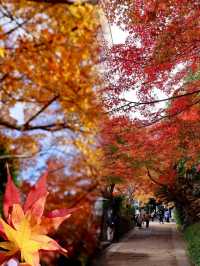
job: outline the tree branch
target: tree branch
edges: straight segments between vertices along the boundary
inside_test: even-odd
[[[13,155],[7,154],[9,155],[2,155],[0,156],[0,160],[9,159],[25,159],[34,157],[35,155],[39,153],[40,152],[35,152],[37,153],[29,154]]]
[[[49,152],[47,151],[40,151],[42,150],[32,153],[18,154],[15,155],[13,154],[14,155],[10,154],[2,155],[0,156],[0,160],[11,159],[18,159],[20,160],[27,159],[35,157],[35,156],[41,154],[39,155],[43,155]]]
[[[97,190],[97,188],[99,184],[100,183],[96,182],[93,184],[80,196],[70,207],[71,208],[75,207],[79,204],[85,199],[88,197],[88,193],[90,193],[94,191],[96,188]]]
[[[35,2],[42,3],[57,4],[67,4],[69,5],[74,4],[78,2],[77,0],[29,0],[26,2]],[[98,4],[98,0],[83,0],[80,2],[81,4],[88,3],[94,5]]]
[[[58,131],[63,129],[67,129],[72,131],[76,130],[74,128],[64,122],[60,123],[56,123],[40,125],[33,126],[27,125],[29,126],[24,127],[24,125],[19,125],[13,124],[9,122],[2,119],[0,119],[0,126],[4,127],[8,129],[15,130],[22,132],[37,130],[41,130],[53,132]],[[81,132],[83,131],[81,130],[80,130]]]
[[[183,94],[170,97],[158,100],[142,102],[127,101],[129,102],[121,106],[110,111],[109,112],[109,113],[113,113],[114,112],[119,111],[124,108],[132,108],[137,107],[143,105],[149,105],[157,103],[169,101],[171,100],[180,98],[189,96],[200,93],[200,90],[197,90],[195,91]],[[131,106],[132,105],[134,106]]]
[[[44,111],[55,101],[60,97],[57,95],[55,96],[48,102],[37,112],[30,118],[29,118],[24,125],[24,128],[28,127],[30,123],[31,122],[35,119]]]
[[[188,110],[193,106],[199,103],[200,103],[200,98],[198,101],[194,102],[194,103],[189,105],[185,108],[170,115],[171,114],[167,115],[161,116],[157,119],[156,119],[149,123],[145,124],[144,124],[141,126],[137,128],[141,128],[148,127],[150,126],[157,123],[158,122],[166,118],[172,118]]]
[[[68,125],[64,122],[60,123],[55,123],[43,125],[30,126],[26,126],[24,129],[23,125],[20,130],[21,131],[25,131],[42,130],[54,132],[57,131],[64,129],[68,129],[74,131],[74,128],[69,125]]]
[[[147,174],[150,180],[157,185],[163,187],[165,187],[165,184],[162,184],[158,182],[158,181],[153,178],[148,168],[147,169]]]

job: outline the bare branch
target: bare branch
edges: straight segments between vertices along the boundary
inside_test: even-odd
[[[153,178],[148,168],[147,169],[147,174],[150,180],[157,185],[163,187],[166,185],[164,184],[162,184],[158,182],[158,181]]]
[[[69,5],[74,4],[78,2],[77,0],[29,0],[26,2],[35,2],[42,3],[57,4],[67,4]],[[98,0],[82,0],[81,3],[82,4],[87,3],[95,5],[98,4]]]
[[[24,125],[24,128],[28,127],[30,123],[31,122],[35,119],[44,111],[54,102],[60,97],[57,95],[55,96],[48,102],[37,112],[30,118],[26,122]]]
[[[65,123],[66,122],[56,123],[47,124],[32,126],[28,125],[25,127],[24,125],[20,125],[9,123],[11,122],[6,121],[1,118],[0,121],[0,126],[2,126],[2,128],[6,128],[8,129],[15,130],[23,132],[30,131],[38,130],[42,130],[51,132],[55,132],[60,130],[67,129],[73,131],[75,131],[75,128]],[[80,130],[80,132],[83,132],[83,130]]]
[[[98,181],[97,183],[96,181],[95,183],[91,185],[87,190],[86,188],[86,191],[82,193],[82,194],[70,207],[70,208],[74,207],[78,205],[85,199],[88,197],[88,193],[90,193],[97,189],[99,185]]]
[[[17,130],[23,131],[26,131],[41,130],[49,131],[53,132],[58,131],[64,129],[68,129],[74,131],[75,129],[69,125],[64,122],[60,123],[56,123],[40,125],[33,126],[29,126],[23,127],[25,126],[19,127],[21,128]]]
[[[127,108],[127,109],[137,107],[143,105],[151,105],[157,103],[169,101],[171,100],[180,98],[189,96],[200,93],[200,90],[197,90],[195,91],[183,94],[170,97],[158,100],[142,102],[127,101],[129,102],[121,106],[110,111],[108,112],[111,113],[122,110],[122,109]]]
[[[157,119],[156,119],[149,123],[145,124],[141,125],[143,126],[137,127],[139,128],[148,127],[154,124],[155,124],[160,121],[164,119],[176,117],[178,115],[188,110],[193,106],[199,103],[200,103],[200,98],[199,100],[189,105],[185,108],[172,114],[161,116]]]
[[[29,154],[15,155],[9,155],[11,154],[6,155],[2,155],[0,156],[0,160],[9,159],[25,159],[33,157],[38,153],[33,153],[35,154]]]

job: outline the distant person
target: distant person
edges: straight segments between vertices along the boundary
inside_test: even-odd
[[[114,228],[114,241],[118,241],[120,237],[120,217],[119,213],[115,213],[114,218],[113,216]]]
[[[107,235],[107,240],[109,241],[113,241],[114,237],[114,231],[115,227],[114,229],[114,223],[110,225],[107,227],[107,233],[106,231]]]
[[[164,214],[165,220],[165,221],[169,223],[170,221],[170,214],[169,210],[166,210]]]
[[[151,221],[153,222],[155,218],[155,212],[154,210],[151,214]]]
[[[135,214],[137,215],[141,214],[140,213],[139,209],[136,209]]]
[[[144,213],[144,220],[146,224],[146,228],[149,228],[150,216],[147,212],[145,215]]]
[[[163,217],[164,218],[162,214],[159,214],[159,223],[165,224],[164,223]]]
[[[113,241],[115,232],[115,225],[114,221],[113,212],[111,209],[109,209],[107,215],[107,239],[109,241]]]
[[[136,224],[139,229],[143,228],[142,227],[143,218],[142,214],[138,214],[136,217]]]
[[[171,221],[174,222],[175,220],[175,211],[173,209],[171,212]]]
[[[160,223],[164,224],[164,210],[159,210],[158,214],[159,220]]]

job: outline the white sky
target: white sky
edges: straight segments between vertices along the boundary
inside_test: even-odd
[[[118,25],[114,25],[110,27],[112,28],[111,29],[113,44],[118,44],[125,43],[126,40],[129,34],[127,33],[129,32],[124,31],[117,26]]]
[[[22,103],[17,103],[13,106],[15,107],[10,108],[10,116],[17,120],[18,124],[19,124],[23,125],[25,121],[24,120],[24,104]]]

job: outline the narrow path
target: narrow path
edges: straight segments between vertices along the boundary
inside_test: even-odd
[[[191,265],[186,255],[185,244],[182,238],[176,229],[176,224],[160,224],[155,222],[150,224],[150,229],[135,229],[131,231],[127,237],[120,242],[115,244],[115,243],[110,246],[96,263],[95,266],[191,266]]]

